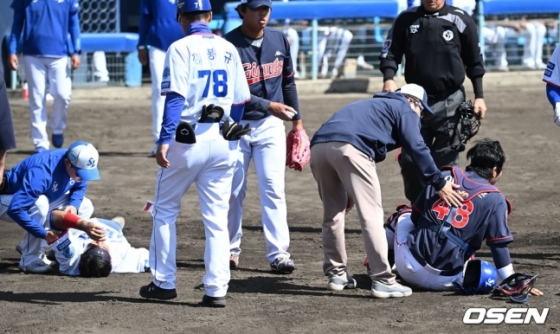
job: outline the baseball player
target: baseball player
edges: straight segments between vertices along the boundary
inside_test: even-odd
[[[142,0],[141,3],[139,28],[138,51],[138,57],[140,62],[144,65],[149,65],[151,78],[152,98],[152,127],[153,139],[156,145],[150,154],[155,157],[160,131],[162,121],[165,98],[161,93],[161,84],[166,52],[171,44],[184,36],[183,31],[176,21],[176,7],[175,0]]]
[[[329,69],[329,58],[336,54],[336,56],[331,74],[331,78],[339,78],[341,75],[343,63],[350,44],[353,38],[353,34],[347,29],[335,26],[331,27],[328,27],[322,30],[320,36],[318,44],[318,63],[322,64],[321,69],[321,73],[322,77],[326,77]]]
[[[26,77],[29,87],[29,95],[31,126],[31,136],[35,147],[35,151],[39,153],[49,149],[50,145],[46,130],[47,112],[45,99],[46,95],[47,79],[50,93],[53,97],[53,110],[50,120],[51,137],[53,146],[59,148],[63,146],[69,104],[71,97],[71,80],[67,57],[71,54],[71,68],[76,69],[80,66],[81,60],[80,28],[78,13],[79,9],[78,0],[59,1],[33,0],[13,0],[11,6],[14,11],[14,16],[11,34],[9,40],[9,65],[12,70],[17,70],[19,61],[16,53],[19,39],[23,29],[23,51]]]
[[[26,232],[24,239],[21,244],[22,252],[19,268],[26,273],[52,273],[52,267],[41,259],[48,244],[57,238],[59,233],[45,228],[49,212],[55,209],[62,209],[88,220],[93,212],[93,206],[90,200],[85,197],[89,181],[99,180],[99,173],[97,165],[100,156],[94,146],[86,142],[79,141],[74,143],[67,149],[53,150],[33,155],[25,159],[4,174],[5,187],[0,190],[0,220],[18,223]]]
[[[543,76],[543,81],[546,82],[546,90],[548,99],[552,105],[554,110],[554,122],[560,127],[560,63],[560,44],[554,51],[548,63]]]
[[[266,256],[272,271],[289,274],[296,268],[288,253],[289,243],[289,231],[287,223],[287,210],[284,189],[284,180],[286,156],[286,147],[284,121],[292,121],[292,133],[305,132],[301,118],[289,43],[282,32],[266,27],[270,16],[272,2],[268,0],[243,0],[236,10],[243,21],[241,26],[228,33],[225,38],[235,45],[240,54],[251,93],[251,101],[247,104],[241,124],[251,126],[251,134],[243,137],[240,144],[241,152],[233,181],[233,188],[228,219],[231,257],[230,266],[234,268],[238,267],[242,232],[242,204],[246,194],[248,169],[251,158],[253,158],[259,185],[263,228],[267,249]]]
[[[64,275],[88,277],[106,277],[111,273],[139,273],[149,271],[149,251],[144,248],[133,248],[122,233],[125,221],[123,217],[116,217],[112,220],[97,218],[86,220],[70,213],[59,210],[55,210],[50,213],[50,227],[61,232],[59,236],[50,246],[54,254],[55,259],[59,266],[59,272]]]
[[[242,115],[245,103],[250,97],[239,55],[234,46],[220,37],[212,34],[208,24],[212,18],[210,0],[180,0],[177,4],[177,18],[186,36],[172,44],[167,51],[161,89],[166,98],[163,120],[156,157],[159,166],[153,206],[153,228],[150,246],[150,266],[153,276],[152,282],[139,290],[143,298],[172,299],[177,296],[175,287],[176,259],[176,232],[175,223],[181,207],[181,199],[192,184],[196,182],[206,237],[206,247],[204,257],[206,273],[203,279],[205,294],[202,300],[202,306],[224,307],[230,278],[229,259],[229,239],[227,227],[228,202],[231,191],[233,171],[241,135],[251,131],[238,125]]]
[[[427,185],[412,207],[401,207],[386,229],[388,242],[394,247],[396,268],[399,274],[407,283],[420,288],[439,291],[455,289],[453,281],[462,281],[464,267],[467,260],[479,249],[484,239],[490,248],[499,276],[504,280],[515,273],[511,261],[508,245],[513,239],[507,221],[511,208],[510,203],[494,185],[501,176],[506,157],[499,142],[487,139],[476,143],[466,154],[471,163],[463,170],[457,167],[442,167],[445,178],[459,185],[458,193],[464,198],[462,204],[456,207],[448,205],[440,199],[432,185]],[[534,294],[540,294],[537,289]]]

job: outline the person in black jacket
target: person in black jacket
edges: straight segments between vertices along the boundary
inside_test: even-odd
[[[4,74],[0,72],[0,193],[3,187],[3,181],[6,157],[6,154],[8,150],[16,148],[16,144],[14,130],[13,126],[10,106],[8,100],[6,85],[4,79]]]
[[[459,165],[459,152],[450,147],[451,136],[459,116],[456,109],[465,99],[463,84],[466,75],[472,82],[475,98],[474,107],[483,119],[487,108],[484,99],[482,79],[485,71],[478,41],[477,27],[472,18],[462,10],[445,4],[445,0],[422,0],[422,5],[403,12],[397,17],[385,42],[380,57],[380,69],[383,74],[383,92],[393,92],[397,90],[394,76],[401,61],[405,56],[405,79],[407,83],[415,83],[425,88],[429,98],[429,104],[436,115],[431,120],[422,122],[422,135],[438,167],[446,165]],[[405,195],[412,203],[425,186],[410,156],[410,152],[403,150],[398,158],[404,182]]]

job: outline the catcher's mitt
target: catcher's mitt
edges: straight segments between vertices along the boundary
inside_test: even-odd
[[[304,129],[297,131],[290,131],[287,137],[287,148],[286,165],[290,168],[298,171],[302,171],[305,166],[309,161],[310,157],[310,142],[309,138]]]
[[[457,110],[457,114],[458,118],[455,127],[451,131],[450,147],[459,152],[465,151],[466,143],[478,133],[480,126],[480,115],[474,111],[473,105],[471,101],[467,101],[460,104]]]
[[[492,291],[495,296],[504,295],[509,296],[512,302],[519,303],[525,303],[528,299],[528,295],[535,283],[538,275],[531,276],[525,273],[514,273],[507,278],[499,285]]]

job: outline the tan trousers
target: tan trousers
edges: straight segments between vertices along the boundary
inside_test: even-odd
[[[319,194],[323,203],[322,241],[324,253],[323,269],[326,276],[333,271],[337,273],[346,269],[347,265],[347,259],[344,230],[345,226],[345,210],[349,195],[354,199],[360,222],[367,256],[369,260],[372,280],[388,284],[395,284],[395,275],[392,274],[388,259],[388,246],[383,225],[384,221],[381,192],[375,161],[349,144],[340,142],[316,143],[311,149],[310,167],[318,186]]]

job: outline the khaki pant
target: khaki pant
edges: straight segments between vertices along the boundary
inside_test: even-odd
[[[319,194],[323,203],[322,241],[324,252],[323,270],[326,275],[333,271],[339,272],[347,268],[347,259],[344,230],[345,224],[345,209],[347,204],[348,196],[352,197],[355,201],[363,235],[366,253],[370,263],[371,279],[386,284],[395,284],[395,277],[391,271],[388,259],[388,246],[383,225],[384,221],[381,192],[375,162],[369,157],[349,144],[340,142],[316,143],[311,149],[311,169],[318,186]]]

